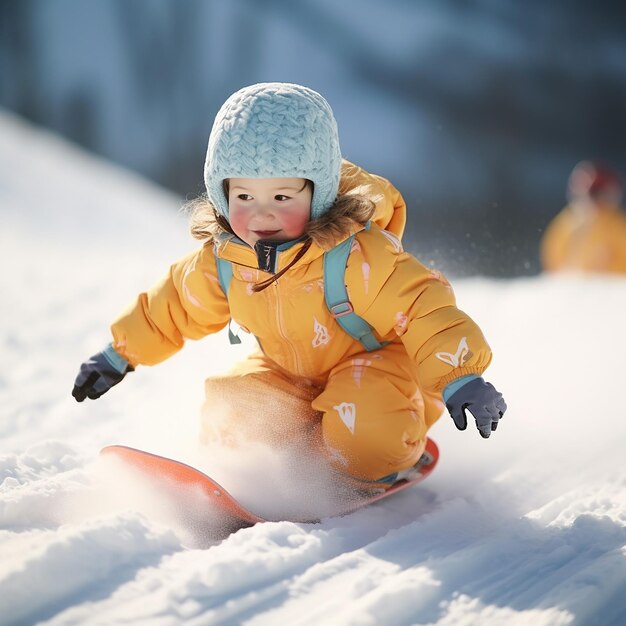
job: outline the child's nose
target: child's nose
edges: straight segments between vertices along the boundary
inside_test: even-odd
[[[259,203],[255,212],[255,215],[260,218],[264,218],[273,217],[275,213],[274,208],[270,203]]]

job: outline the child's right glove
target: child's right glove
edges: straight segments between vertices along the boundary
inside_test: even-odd
[[[467,383],[459,379],[460,386],[454,383],[445,389],[452,392],[449,396],[444,390],[444,399],[448,410],[458,430],[466,430],[467,424],[466,408],[473,415],[477,428],[483,438],[488,438],[492,432],[496,430],[499,422],[507,408],[506,404],[501,393],[497,391],[493,385],[487,382],[481,377],[472,377]]]
[[[75,380],[72,396],[80,403],[87,398],[94,399],[98,398],[123,379],[128,372],[134,369],[128,362],[115,351],[110,343],[104,350],[95,354],[82,364]]]

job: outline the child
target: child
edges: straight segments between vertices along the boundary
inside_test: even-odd
[[[456,306],[452,290],[445,278],[403,251],[399,240],[404,228],[405,206],[400,194],[386,181],[342,160],[335,119],[327,102],[316,92],[295,84],[267,83],[246,87],[230,97],[218,112],[210,135],[205,166],[207,198],[196,203],[191,232],[206,243],[198,250],[174,264],[164,279],[130,306],[112,325],[113,343],[81,365],[72,394],[79,401],[98,398],[138,365],[151,365],[168,358],[183,346],[185,339],[197,339],[224,328],[230,322],[257,337],[261,350],[229,374],[206,381],[205,436],[235,438],[256,428],[266,440],[278,442],[300,437],[319,449],[345,480],[358,486],[389,485],[418,462],[425,446],[427,431],[440,416],[445,403],[458,429],[467,428],[466,409],[472,413],[481,436],[488,438],[507,408],[501,394],[480,376],[491,360],[491,352],[478,326]],[[211,410],[221,398],[231,405],[234,423],[225,426],[216,422]],[[344,249],[349,254],[345,270],[327,263],[325,252]],[[326,294],[335,277],[345,294]],[[354,323],[359,327],[360,340],[349,334]]]
[[[544,269],[549,272],[564,271],[573,271],[626,274],[626,216],[620,206],[623,194],[623,184],[618,174],[610,169],[584,161],[575,166],[569,178],[568,189],[570,202],[548,225],[541,243],[541,259]]]

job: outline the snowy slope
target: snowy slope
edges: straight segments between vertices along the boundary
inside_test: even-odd
[[[461,434],[445,417],[431,431],[442,452],[439,468],[425,484],[369,509],[318,524],[268,523],[238,532],[223,541],[183,522],[141,484],[131,484],[118,468],[96,461],[99,448],[112,442],[134,445],[205,465],[244,499],[263,492],[277,511],[286,504],[269,489],[284,482],[290,467],[263,448],[233,456],[195,444],[203,379],[242,357],[250,346],[231,348],[222,334],[193,344],[161,366],[140,369],[99,401],[78,405],[69,395],[78,364],[108,340],[108,322],[137,292],[159,278],[170,262],[197,245],[188,237],[184,217],[175,211],[181,201],[4,114],[0,118],[0,346],[0,625],[138,624],[143,625],[276,624],[373,625],[622,625],[626,623],[626,476],[622,450],[626,435],[626,410],[621,402],[624,376],[626,280],[591,278],[456,281],[459,304],[480,322],[496,354],[487,377],[505,392],[510,409],[496,434],[486,441],[469,429]]]

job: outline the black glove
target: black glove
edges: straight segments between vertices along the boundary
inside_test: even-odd
[[[461,387],[447,400],[446,406],[458,430],[465,430],[467,426],[466,408],[473,415],[478,429],[483,438],[488,438],[492,432],[496,430],[499,422],[507,408],[506,404],[501,393],[496,390],[493,385],[485,381],[481,376],[472,380]]]
[[[110,345],[102,351],[95,354],[82,364],[74,384],[72,395],[78,402],[82,402],[85,398],[96,399],[105,393],[112,387],[120,382],[130,370],[134,369]]]

